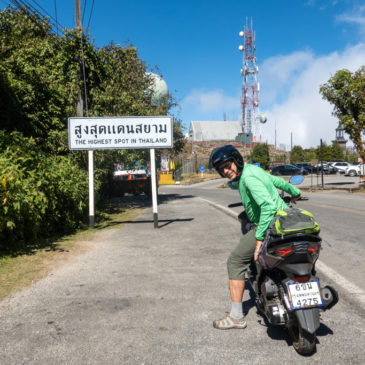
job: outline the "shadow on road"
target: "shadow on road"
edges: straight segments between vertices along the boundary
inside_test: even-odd
[[[114,209],[119,209],[120,207],[129,208],[144,208],[152,206],[152,199],[142,193],[141,195],[126,195],[123,197],[114,197],[110,199],[110,210],[107,212],[112,213]],[[158,205],[165,204],[172,200],[176,200],[193,198],[196,196],[192,195],[168,194],[158,195]]]
[[[110,214],[116,214],[129,209],[142,209],[152,207],[152,203],[151,198],[143,194],[139,195],[126,195],[122,197],[115,197],[111,198],[108,202],[103,208],[103,212]],[[193,195],[169,194],[162,194],[158,196],[158,205],[162,205],[174,200],[188,199],[196,197]],[[116,220],[108,222],[106,226],[109,227],[115,226],[121,224],[143,224],[145,223],[150,224],[154,223],[153,219],[151,220]],[[181,222],[188,222],[193,220],[195,218],[173,218],[169,219],[158,219],[158,228],[162,228],[172,223]],[[104,221],[108,221],[108,218],[104,217]]]
[[[128,220],[130,221],[117,221],[111,222],[108,226],[110,227],[114,225],[123,224],[146,224],[144,223],[153,224],[154,222],[154,220],[148,220],[132,221]],[[178,219],[159,220],[158,219],[158,223],[165,223],[163,224],[158,226],[158,228],[162,228],[165,226],[166,226],[171,223],[178,222],[186,222],[191,221],[195,218],[186,218],[182,219],[176,218]]]
[[[322,338],[322,336],[333,335],[334,333],[330,328],[325,325],[326,324],[321,323],[319,329],[317,331],[317,336],[321,336]]]
[[[354,182],[333,182],[331,183],[325,183],[325,185],[333,185],[337,186],[346,185],[353,185],[356,183]]]

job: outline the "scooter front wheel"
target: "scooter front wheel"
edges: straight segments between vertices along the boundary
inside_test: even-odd
[[[288,327],[290,337],[292,341],[292,344],[294,348],[299,354],[306,355],[312,354],[316,348],[316,334],[311,334],[303,330],[298,322],[296,318],[295,318],[289,328]]]

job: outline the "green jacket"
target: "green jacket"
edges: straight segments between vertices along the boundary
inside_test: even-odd
[[[269,174],[259,167],[245,163],[239,183],[239,192],[248,217],[257,227],[256,235],[255,236],[257,240],[263,240],[266,231],[273,217],[278,210],[287,209],[288,207],[281,198],[277,189],[278,188],[285,191],[295,198],[301,194],[300,190],[284,180],[284,179]]]

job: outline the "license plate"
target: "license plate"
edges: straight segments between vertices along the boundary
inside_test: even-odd
[[[321,296],[319,288],[320,288],[319,284],[319,280],[312,280],[312,281],[301,283],[293,283],[291,282],[287,283],[287,286],[292,309],[300,309],[312,307],[322,306],[324,305]]]

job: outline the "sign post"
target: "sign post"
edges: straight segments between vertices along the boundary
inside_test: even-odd
[[[69,149],[74,150],[89,150],[89,215],[90,225],[93,226],[94,222],[94,183],[93,150],[110,149],[150,149],[151,179],[153,211],[154,228],[158,228],[157,190],[156,177],[155,154],[155,148],[173,148],[173,124],[172,117],[166,116],[144,116],[142,117],[73,117],[68,119],[68,131]]]
[[[158,228],[158,218],[157,197],[157,189],[156,178],[157,178],[156,174],[155,153],[155,149],[151,148],[153,149],[150,149],[150,156],[151,176],[152,197],[153,214],[154,228]]]
[[[93,150],[89,150],[88,153],[88,163],[89,183],[89,227],[94,227],[95,216],[94,211],[94,178],[93,180],[94,174],[94,165],[93,154]]]
[[[205,168],[204,166],[200,166],[201,178],[205,177],[204,176]]]

